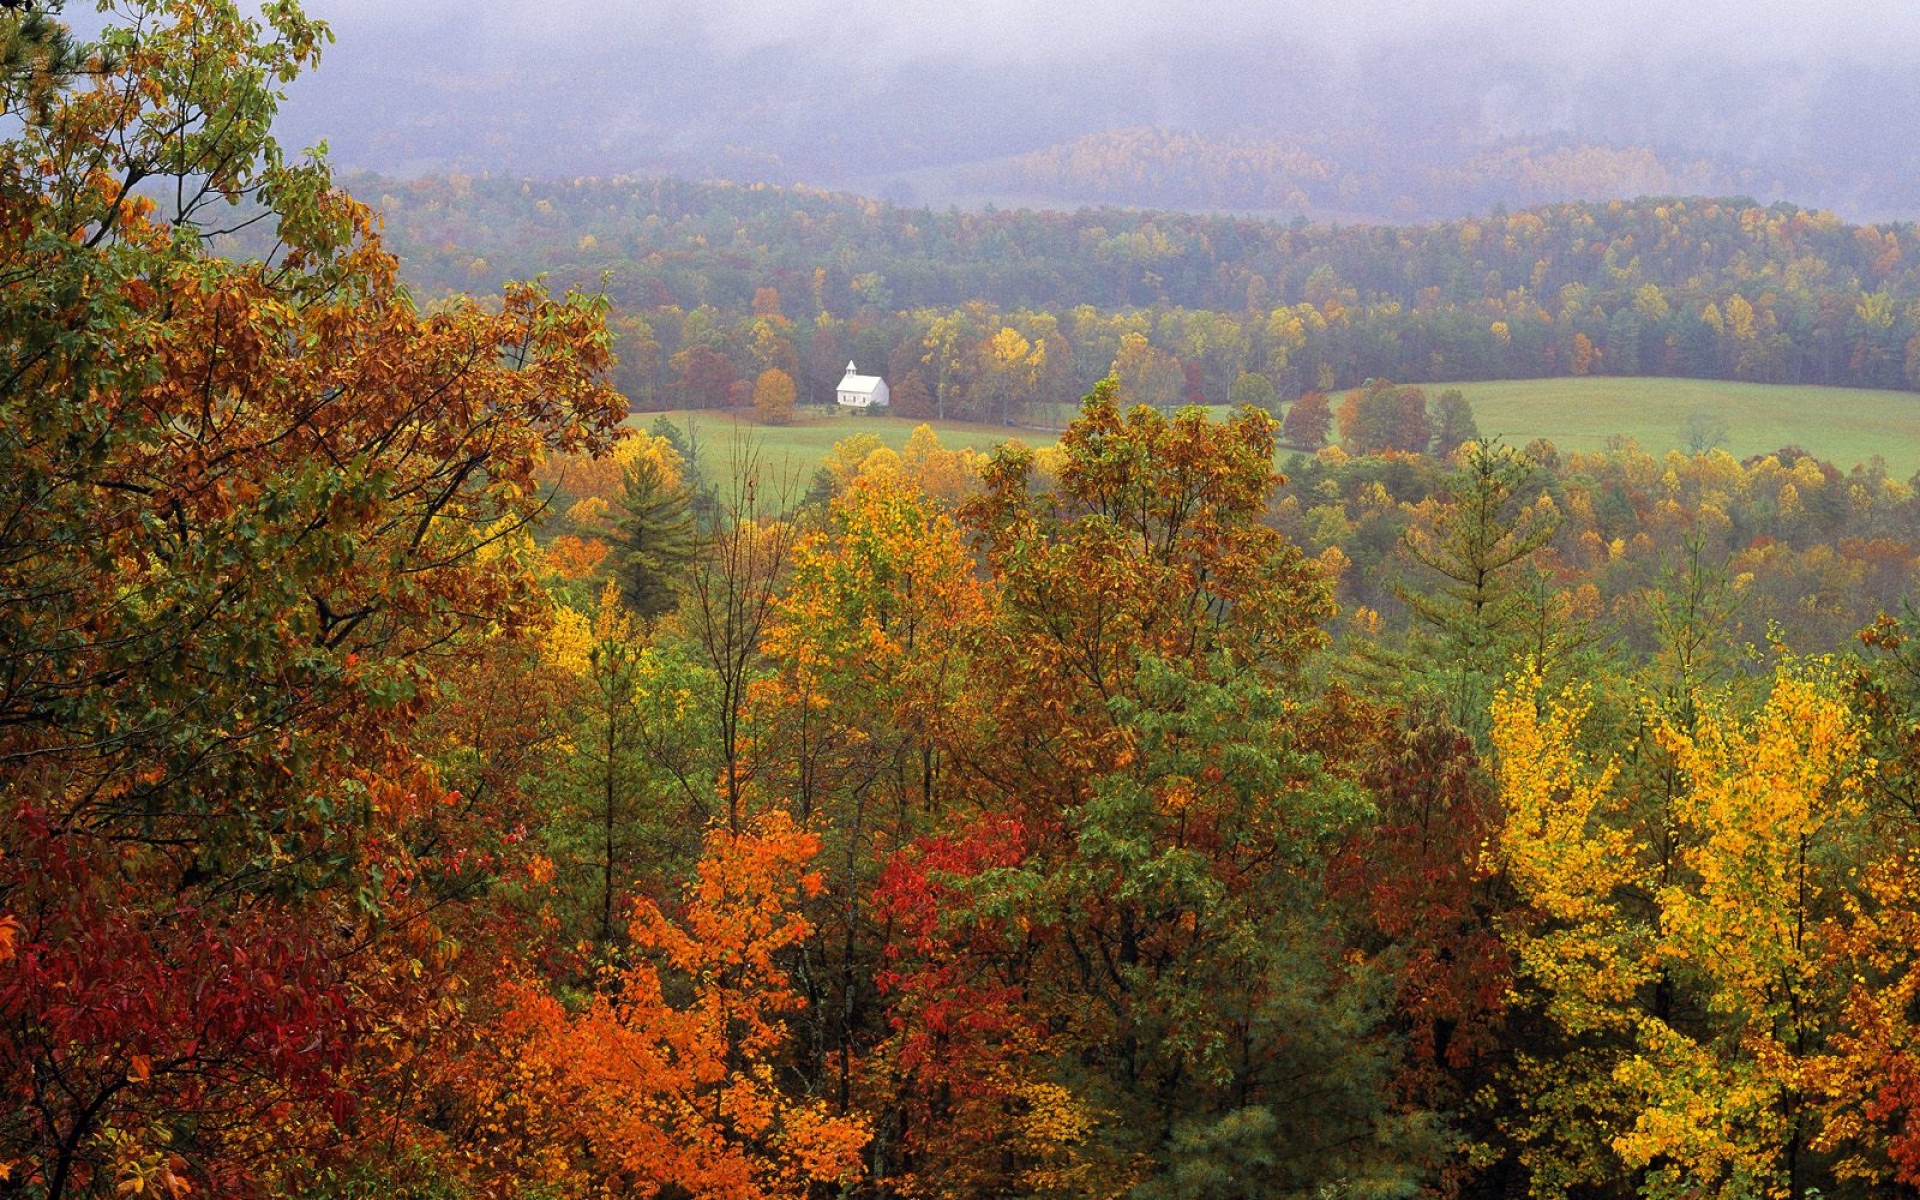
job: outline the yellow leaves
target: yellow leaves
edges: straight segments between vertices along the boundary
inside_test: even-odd
[[[636,469],[649,464],[657,474],[662,490],[671,491],[683,485],[684,464],[679,454],[665,438],[642,432],[636,432],[618,442],[613,453],[613,462],[622,469]]]
[[[481,532],[474,547],[474,560],[480,564],[523,563],[531,561],[535,555],[535,546],[525,522],[516,516],[502,516]]]
[[[980,491],[982,457],[972,448],[947,449],[941,445],[936,431],[927,424],[916,425],[902,450],[895,452],[873,434],[858,434],[841,440],[826,454],[823,465],[833,479],[835,496],[845,494],[857,480],[886,478],[904,481],[937,501],[950,504],[960,503]]]
[[[1861,323],[1872,328],[1891,329],[1896,316],[1894,303],[1890,294],[1884,290],[1863,294],[1855,307],[1855,315]]]
[[[1576,751],[1592,702],[1578,690],[1538,703],[1538,673],[1525,673],[1495,701],[1496,771],[1507,813],[1492,852],[1539,920],[1509,925],[1523,981],[1544,993],[1548,1013],[1570,1036],[1609,1030],[1621,1048],[1607,1070],[1617,1102],[1605,1137],[1626,1166],[1650,1169],[1668,1184],[1718,1192],[1749,1186],[1784,1196],[1784,1096],[1813,1094],[1823,1073],[1815,1028],[1846,990],[1828,966],[1836,911],[1862,912],[1846,898],[1856,879],[1844,847],[1857,845],[1865,809],[1866,744],[1829,665],[1818,661],[1781,665],[1762,709],[1743,719],[1721,702],[1697,698],[1686,726],[1649,705],[1652,746],[1673,769],[1624,781],[1616,761],[1597,769]],[[1693,1016],[1682,1026],[1646,1004],[1655,981]],[[1650,838],[1659,837],[1673,858],[1663,865]]]
[[[163,1127],[153,1127],[146,1132],[145,1142],[128,1131],[109,1128],[102,1137],[113,1164],[114,1195],[118,1197],[146,1196],[172,1200],[180,1200],[194,1190],[187,1178],[188,1165],[181,1155],[166,1149],[171,1141],[170,1133]]]
[[[1159,804],[1162,810],[1170,814],[1178,814],[1188,809],[1199,799],[1199,794],[1192,779],[1179,775],[1174,775],[1163,781],[1157,789]]]
[[[1033,347],[1023,335],[1010,327],[1003,327],[987,341],[985,352],[996,369],[1009,370],[1028,365],[1027,361],[1033,352]]]
[[[1778,501],[1782,516],[1792,517],[1804,515],[1804,508],[1800,500],[1799,491],[1793,483],[1782,483],[1778,493]]]
[[[1746,1056],[1725,1058],[1654,1020],[1641,1029],[1641,1051],[1616,1070],[1616,1080],[1643,1100],[1631,1128],[1614,1138],[1614,1147],[1626,1163],[1639,1168],[1663,1160],[1663,1170],[1697,1185],[1739,1179],[1771,1182],[1777,1168],[1772,1155],[1785,1139],[1779,1099],[1782,1081],[1762,1062]]]
[[[1384,635],[1386,628],[1385,618],[1374,609],[1363,605],[1355,608],[1350,617],[1350,626],[1354,633],[1367,638],[1378,638]]]
[[[1551,917],[1564,921],[1605,921],[1616,912],[1609,898],[1615,888],[1639,881],[1633,860],[1642,847],[1629,831],[1608,823],[1615,807],[1609,794],[1620,769],[1613,761],[1595,769],[1574,747],[1577,733],[1593,706],[1585,689],[1570,687],[1542,708],[1536,697],[1542,679],[1534,667],[1499,692],[1493,706],[1496,775],[1506,802],[1506,818],[1499,835],[1499,854],[1529,899]]]
[[[1356,494],[1354,502],[1363,516],[1376,516],[1394,511],[1397,506],[1396,502],[1381,482],[1375,480],[1363,485]]]
[[[618,585],[610,580],[603,587],[592,626],[592,635],[595,642],[610,643],[622,647],[636,646],[640,640],[632,618],[621,601]]]
[[[930,497],[943,503],[956,504],[970,498],[980,490],[983,460],[978,452],[969,447],[949,450],[942,446],[936,433],[930,425],[922,424],[913,429],[899,459],[902,473]]]
[[[555,609],[550,622],[541,640],[540,650],[543,661],[562,670],[575,677],[584,678],[591,672],[591,650],[595,639],[593,625],[585,616],[570,608],[562,606]]]
[[[1064,1087],[1048,1081],[1029,1080],[1014,1084],[1010,1092],[1024,1106],[1014,1124],[1014,1143],[1022,1159],[1031,1164],[1022,1173],[1023,1190],[1035,1194],[1084,1194],[1092,1164],[1080,1162],[1074,1150],[1086,1142],[1099,1123],[1087,1106]]]
[[[884,448],[884,443],[875,434],[861,433],[840,440],[824,455],[822,464],[834,480],[836,493],[844,491],[861,472],[862,467],[873,453]]]
[[[1690,785],[1675,803],[1675,816],[1694,836],[1681,856],[1695,878],[1686,889],[1672,885],[1660,891],[1667,945],[1695,960],[1713,979],[1716,1009],[1758,1017],[1773,1013],[1816,970],[1808,922],[1825,889],[1814,857],[1829,826],[1858,818],[1862,811],[1861,731],[1829,683],[1782,671],[1763,711],[1745,723],[1709,707],[1692,735],[1664,722],[1657,734]]]
[[[1338,582],[1352,565],[1351,559],[1336,545],[1329,544],[1318,556],[1316,560],[1330,582]]]

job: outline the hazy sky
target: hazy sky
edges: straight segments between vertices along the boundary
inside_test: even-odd
[[[823,48],[859,47],[892,56],[964,54],[976,58],[1038,59],[1145,47],[1171,39],[1191,42],[1306,41],[1318,50],[1340,52],[1385,42],[1415,42],[1468,29],[1507,50],[1543,53],[1571,63],[1616,55],[1672,57],[1706,52],[1743,61],[1830,59],[1893,62],[1910,59],[1920,43],[1920,7],[1904,0],[1855,0],[1849,3],[1780,3],[1775,0],[1588,0],[1579,4],[1508,0],[1281,0],[1277,2],[1164,0],[975,0],[964,3],[882,0],[546,0],[534,3],[499,0],[309,0],[308,11],[335,21],[350,55],[358,39],[457,25],[487,38],[513,57],[632,39],[738,52],[774,45],[800,44]]]
[[[648,170],[876,187],[907,174],[1022,153],[1103,129],[1154,124],[1225,137],[1248,131],[1297,140],[1379,134],[1381,163],[1446,144],[1457,157],[1510,138],[1656,147],[1670,162],[1708,156],[1753,179],[1786,163],[1831,203],[1919,176],[1920,3],[1904,0],[1810,3],[1740,0],[1221,0],[306,0],[307,11],[333,23],[338,38],[316,76],[298,82],[282,130],[297,145],[326,137],[340,165],[403,172],[449,168],[568,174]],[[88,0],[70,0],[72,19],[83,22]]]

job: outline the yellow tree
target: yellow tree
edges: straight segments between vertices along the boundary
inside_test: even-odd
[[[1143,334],[1129,332],[1122,339],[1113,364],[1113,372],[1118,384],[1118,400],[1124,406],[1145,405],[1164,411],[1171,410],[1179,401],[1183,382],[1178,362],[1171,355],[1151,345]]]
[[[1826,947],[1850,918],[1868,765],[1861,732],[1826,664],[1788,662],[1777,668],[1768,700],[1750,716],[1704,701],[1686,726],[1648,707],[1650,738],[1673,762],[1682,783],[1669,799],[1644,797],[1612,758],[1600,765],[1577,750],[1591,705],[1577,690],[1539,706],[1537,673],[1524,675],[1495,700],[1494,737],[1505,817],[1493,853],[1531,914],[1508,927],[1524,988],[1558,1034],[1554,1055],[1521,1057],[1515,1080],[1524,1113],[1512,1126],[1536,1195],[1562,1195],[1576,1185],[1633,1179],[1649,1195],[1798,1196],[1809,1179],[1810,1150],[1822,1132],[1815,1108],[1845,994],[1826,965]],[[1652,850],[1660,838],[1678,847],[1676,870]]]
[[[1002,327],[997,333],[983,341],[978,349],[979,363],[975,376],[974,393],[983,415],[996,410],[1001,424],[1012,424],[1016,411],[1023,412],[1034,396],[1044,353],[1019,332],[1009,327]]]
[[[1840,988],[1824,964],[1823,936],[1845,914],[1842,901],[1856,870],[1851,863],[1863,806],[1862,730],[1823,671],[1783,667],[1763,711],[1744,721],[1722,710],[1703,713],[1691,735],[1664,722],[1656,732],[1687,778],[1674,815],[1689,835],[1681,857],[1687,873],[1658,892],[1662,923],[1659,957],[1681,988],[1699,995],[1706,1019],[1689,1022],[1642,1019],[1638,1053],[1618,1074],[1643,1105],[1634,1127],[1615,1143],[1627,1162],[1676,1189],[1732,1195],[1799,1196],[1811,1138],[1810,1077],[1825,1049],[1821,1034],[1840,1005]]]
[[[1516,1001],[1537,1008],[1558,1035],[1545,1052],[1520,1052],[1512,1074],[1518,1111],[1505,1122],[1536,1196],[1562,1196],[1573,1186],[1607,1181],[1620,1173],[1608,1136],[1632,1121],[1632,1110],[1611,1077],[1632,1047],[1636,996],[1654,979],[1655,927],[1647,914],[1627,907],[1630,895],[1650,890],[1654,881],[1643,863],[1645,844],[1626,824],[1614,787],[1620,769],[1611,759],[1597,763],[1577,748],[1578,735],[1593,706],[1587,690],[1574,686],[1543,702],[1536,668],[1497,693],[1493,706],[1493,746],[1503,812],[1490,852],[1525,906],[1505,927],[1521,988]]]
[[[753,391],[753,405],[756,418],[764,424],[782,425],[791,421],[797,397],[795,384],[788,373],[777,368],[767,368],[757,377]]]

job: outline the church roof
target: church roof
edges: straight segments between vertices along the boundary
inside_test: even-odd
[[[883,381],[879,376],[858,374],[854,363],[850,361],[847,368],[847,372],[837,387],[837,391],[865,394],[873,394]]]

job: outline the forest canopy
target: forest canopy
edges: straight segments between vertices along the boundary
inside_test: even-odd
[[[1242,376],[1265,381],[1281,400],[1385,378],[1405,383],[1595,375],[1661,376],[1902,389],[1920,388],[1920,262],[1911,225],[1850,225],[1827,213],[1736,198],[1675,197],[1554,205],[1417,226],[1321,226],[1131,210],[932,212],[802,189],[636,178],[560,181],[450,175],[408,181],[356,176],[349,186],[380,207],[413,281],[432,294],[545,273],[557,283],[605,290],[614,307],[622,366],[615,382],[638,408],[724,406],[732,385],[777,367],[796,381],[800,403],[827,403],[849,358],[920,395],[908,415],[1049,424],[1115,366],[1127,336],[1138,335],[1172,375],[1149,402],[1228,404]]]
[[[745,441],[722,464],[685,425],[632,422],[613,350],[648,321],[602,294],[527,284],[415,302],[373,210],[270,135],[283,85],[316,62],[328,32],[286,2],[249,17],[224,0],[145,0],[89,45],[37,10],[1,9],[0,357],[0,1194],[34,1197],[484,1198],[1637,1197],[1868,1197],[1920,1186],[1916,830],[1920,801],[1920,498],[1876,462],[1845,471],[1792,447],[1742,460],[1707,446],[1657,457],[1624,440],[1591,454],[1482,438],[1462,397],[1380,377],[1347,390],[1321,379],[1286,415],[1325,447],[1281,458],[1284,427],[1242,363],[1230,412],[1183,403],[1187,359],[1127,326],[1054,446],[954,449],[923,425],[897,450],[864,433],[836,445],[812,480],[784,479]],[[792,408],[792,292],[763,281],[744,293],[744,351],[707,309],[682,309],[686,381]],[[978,345],[942,315],[926,399],[1014,408],[1079,325],[1002,326]],[[1901,239],[1777,209],[1751,244],[1877,248],[1872,330],[1903,329]],[[862,275],[844,325],[853,338],[892,319],[887,280]],[[1283,302],[1295,317],[1388,302],[1333,295]],[[211,246],[254,214],[258,255],[222,257]],[[1229,348],[1250,306],[1207,335]]]

